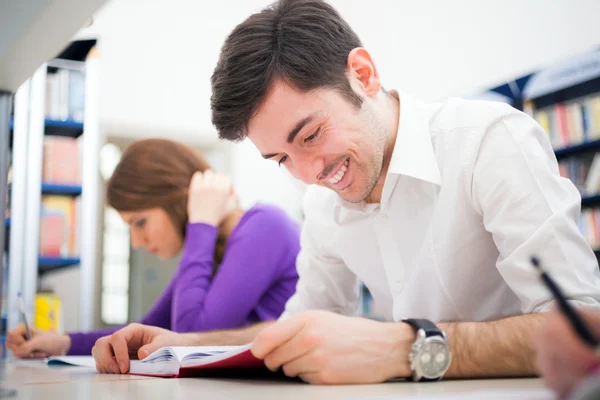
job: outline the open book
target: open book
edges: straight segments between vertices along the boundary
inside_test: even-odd
[[[130,365],[130,370],[129,374],[168,377],[186,377],[203,375],[209,371],[230,369],[235,370],[266,369],[263,361],[254,357],[250,351],[251,344],[240,346],[207,346],[185,347],[164,347],[154,352],[143,360],[131,360]],[[51,357],[48,361],[48,365],[74,365],[86,367],[96,367],[93,357],[64,356],[60,357]]]

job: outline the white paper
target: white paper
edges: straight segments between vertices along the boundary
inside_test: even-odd
[[[84,367],[91,368],[96,368],[96,364],[93,356],[56,356],[48,358],[48,365],[67,365]]]

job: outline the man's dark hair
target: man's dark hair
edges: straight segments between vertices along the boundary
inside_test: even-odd
[[[352,89],[346,76],[347,60],[350,50],[362,46],[359,38],[333,7],[321,0],[279,0],[258,13],[252,15],[234,29],[222,47],[220,57],[211,79],[212,87],[211,107],[212,111],[212,121],[223,139],[239,141],[245,138],[249,121],[258,110],[275,80],[280,80],[304,92],[319,88],[333,88],[343,94],[358,109],[363,101]]]

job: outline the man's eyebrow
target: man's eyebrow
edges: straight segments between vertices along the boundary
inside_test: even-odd
[[[299,121],[289,133],[288,135],[287,142],[292,144],[297,135],[302,129],[305,125],[309,123],[316,118],[314,113]]]
[[[314,120],[316,116],[316,113],[313,113],[299,121],[289,133],[287,139],[287,143],[293,143],[293,142],[298,134],[306,125]],[[274,157],[279,153],[270,153],[268,154],[261,154],[264,159],[268,159]]]

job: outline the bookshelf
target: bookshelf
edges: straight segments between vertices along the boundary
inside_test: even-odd
[[[42,194],[51,195],[73,196],[77,196],[82,194],[82,186],[80,185],[57,184],[53,183],[49,183],[43,182],[41,188]]]
[[[600,194],[595,194],[597,195],[586,196],[582,197],[582,208],[596,207],[600,206]]]
[[[70,119],[65,120],[61,120],[50,118],[44,118],[44,134],[48,136],[59,136],[75,138],[79,137],[83,132],[84,127],[83,122]],[[10,130],[12,131],[14,128],[14,121],[12,118],[10,121]]]
[[[561,176],[571,179],[581,194],[582,211],[579,226],[597,256],[600,257],[600,47],[550,66],[541,70],[515,79],[493,88],[475,97],[506,102],[532,116],[549,135],[558,162]]]
[[[79,265],[82,260],[78,257],[39,257],[38,262],[39,273],[44,273],[52,271],[58,269],[66,267]]]
[[[587,142],[576,145],[559,148],[555,149],[555,154],[558,160],[560,160],[571,156],[583,154],[587,152],[595,152],[600,150],[600,140],[593,140]]]
[[[14,98],[14,114],[9,123],[11,134],[9,145],[12,151],[12,180],[10,184],[10,216],[4,220],[10,235],[8,255],[8,295],[7,322],[9,330],[19,321],[18,308],[15,301],[17,292],[22,291],[27,313],[31,315],[40,277],[65,268],[79,268],[79,289],[82,294],[80,302],[80,329],[91,329],[93,320],[93,295],[95,291],[95,273],[97,261],[99,225],[98,210],[101,201],[99,167],[99,154],[102,141],[98,125],[97,100],[97,60],[88,54],[95,52],[96,40],[73,41],[55,59],[45,63],[18,89]],[[11,268],[20,264],[23,268]],[[85,219],[85,229],[81,228]]]

